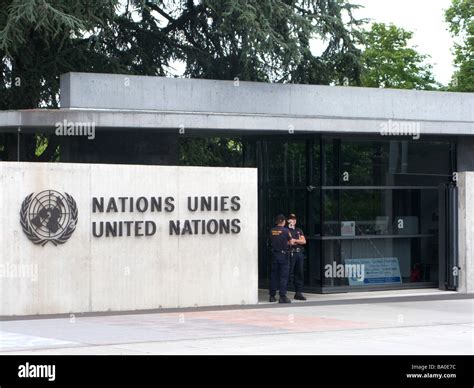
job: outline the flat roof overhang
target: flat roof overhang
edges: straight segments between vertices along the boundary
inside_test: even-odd
[[[447,92],[311,85],[173,78],[73,72],[60,76],[60,109],[42,109],[7,111],[0,111],[0,131],[35,130],[50,131],[65,121],[76,123],[93,123],[98,130],[142,130],[169,131],[191,130],[195,132],[215,132],[219,134],[236,131],[246,133],[316,133],[381,134],[382,130],[391,120],[403,125],[416,124],[421,135],[474,135],[474,93],[453,93]]]
[[[390,118],[331,117],[317,116],[300,116],[204,112],[188,112],[182,111],[165,112],[161,111],[72,109],[40,109],[34,110],[0,111],[0,131],[7,132],[15,132],[19,129],[26,132],[40,130],[45,132],[54,131],[58,123],[70,122],[79,123],[94,123],[96,129],[105,130],[141,130],[174,131],[187,130],[213,132],[217,134],[223,134],[227,132],[262,133],[279,133],[283,134],[300,133],[311,133],[380,134],[383,127],[391,120],[401,123],[419,123],[420,135],[474,135],[474,122],[462,121],[395,120]]]

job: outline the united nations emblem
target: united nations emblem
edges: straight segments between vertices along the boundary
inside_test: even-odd
[[[32,193],[25,198],[21,206],[20,215],[20,222],[23,230],[29,240],[38,245],[44,246],[49,242],[55,245],[64,244],[71,236],[75,230],[78,218],[78,212],[76,203],[72,196],[67,193],[62,194],[53,190],[47,190],[41,192],[36,195]]]

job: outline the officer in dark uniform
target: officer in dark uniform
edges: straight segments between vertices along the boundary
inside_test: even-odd
[[[303,231],[295,226],[297,221],[295,214],[290,214],[288,221],[288,228],[295,243],[291,246],[290,253],[290,270],[289,274],[290,284],[294,281],[295,293],[294,300],[306,300],[302,293],[304,281],[303,274],[304,252],[304,245],[306,245],[306,240]]]
[[[285,227],[285,216],[281,214],[276,217],[276,226],[271,229],[270,233],[270,237],[272,253],[272,259],[270,283],[270,295],[269,302],[276,302],[276,290],[279,289],[279,303],[291,303],[291,300],[286,296],[286,292],[288,283],[289,267],[289,251],[290,247],[293,242],[289,229]]]

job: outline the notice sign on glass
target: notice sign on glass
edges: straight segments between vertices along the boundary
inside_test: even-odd
[[[351,266],[358,271],[352,271],[360,276],[353,276],[348,278],[349,284],[355,286],[359,285],[400,284],[402,283],[398,258],[392,257],[388,258],[371,258],[349,259],[345,259],[345,266]]]
[[[342,222],[341,223],[341,236],[355,236],[355,221],[344,221]]]

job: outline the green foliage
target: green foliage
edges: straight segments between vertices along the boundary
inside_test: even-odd
[[[195,13],[196,17],[185,24],[182,29],[187,42],[183,42],[183,59],[186,63],[186,74],[193,77],[224,79],[232,79],[279,82],[316,83],[328,84],[346,77],[355,83],[359,82],[359,52],[355,46],[360,36],[357,28],[361,22],[352,18],[352,11],[355,6],[341,0],[284,1],[280,0],[204,0],[197,6],[188,6],[185,12]],[[326,41],[326,48],[320,56],[312,55],[309,42],[313,38]],[[347,21],[343,22],[343,15],[347,15]]]
[[[436,88],[437,86],[432,74],[431,65],[424,63],[428,56],[418,53],[415,48],[409,46],[408,41],[412,38],[413,33],[397,27],[393,25],[386,25],[382,23],[374,23],[370,31],[365,33],[365,41],[366,47],[362,55],[363,68],[361,77],[363,86],[372,87],[407,89],[424,89],[428,90]]]
[[[242,141],[238,138],[181,138],[179,145],[180,150],[179,161],[179,165],[196,166],[231,167],[242,167],[243,153]]]
[[[187,0],[129,0],[123,8],[117,0],[0,0],[0,18],[1,92],[0,109],[14,109],[58,106],[58,76],[69,71],[86,71],[156,75],[168,75],[173,61],[182,61],[185,65],[185,76],[205,78],[317,83],[329,84],[345,77],[357,84],[359,77],[358,51],[355,46],[361,36],[357,28],[361,23],[352,17],[353,6],[342,0],[203,0],[199,2]],[[311,53],[309,43],[312,38],[324,40],[327,47],[319,57]]]
[[[104,26],[106,20],[114,17],[118,0],[101,0],[97,1],[87,0],[78,1],[72,0],[0,0],[0,81],[0,94],[1,92],[0,109],[19,109],[43,107],[58,107],[59,75],[72,70],[81,71],[93,70],[96,55],[91,48],[93,30]]]
[[[449,90],[464,92],[474,92],[474,4],[472,0],[453,0],[451,7],[446,10],[445,15],[445,19],[449,25],[449,29],[454,38],[458,38],[459,42],[455,44],[454,48],[455,62],[457,69],[449,86]]]

